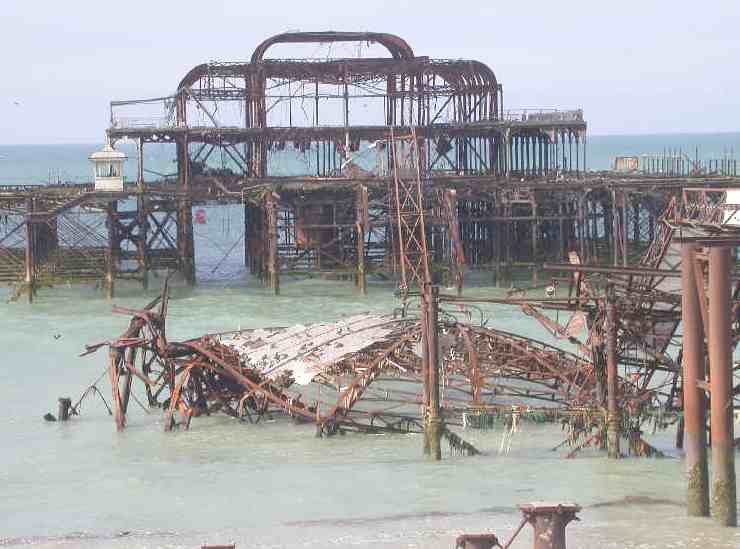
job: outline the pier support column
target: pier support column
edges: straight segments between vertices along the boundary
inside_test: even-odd
[[[68,421],[71,407],[72,407],[72,403],[71,398],[67,397],[59,397],[58,400],[58,414],[57,416],[59,421]]]
[[[688,478],[687,510],[688,516],[709,516],[709,492],[706,441],[706,403],[704,391],[699,387],[698,382],[705,381],[704,331],[694,268],[696,244],[691,243],[681,243],[682,346],[682,358],[683,380],[682,384],[683,402],[683,414],[685,438],[686,471]]]
[[[462,295],[464,283],[464,277],[465,261],[459,222],[457,192],[453,189],[449,189],[444,192],[444,211],[446,212],[447,222],[448,237],[450,241],[450,251],[449,264],[453,282],[456,288],[458,297]]]
[[[532,232],[531,236],[532,254],[532,286],[538,286],[538,267],[537,263],[539,248],[539,221],[537,215],[537,204],[535,195],[535,191],[532,191],[531,211],[532,217],[532,221],[531,228]]]
[[[178,191],[183,195],[177,200],[178,216],[178,236],[177,243],[180,267],[186,283],[190,286],[194,286],[196,282],[194,250],[192,206],[192,201],[190,195],[189,162],[188,141],[186,136],[176,143],[177,151],[179,187]]]
[[[565,529],[570,522],[577,519],[576,514],[581,510],[580,506],[573,504],[554,504],[532,503],[518,506],[524,517],[533,527],[534,535],[533,549],[566,549],[566,542]]]
[[[267,226],[268,270],[268,287],[273,290],[275,295],[279,295],[279,274],[278,251],[278,241],[277,218],[278,212],[277,203],[273,194],[269,193],[265,202]]]
[[[147,204],[144,194],[144,170],[143,149],[144,143],[143,138],[139,138],[138,145],[137,204],[137,223],[138,227],[137,244],[137,257],[139,265],[139,270],[143,291],[148,291],[149,274],[148,269],[148,251],[147,247],[148,235],[148,217]]]
[[[243,244],[244,260],[244,264],[245,268],[250,268],[250,272],[253,272],[250,244],[251,239],[250,224],[250,207],[246,200],[243,204],[243,236],[244,240]]]
[[[730,315],[731,297],[730,273],[731,269],[730,252],[731,248],[724,246],[710,247],[709,256],[709,333],[708,343],[709,349],[711,394],[712,498],[711,513],[714,519],[723,526],[737,526],[735,460],[733,419],[731,321]]]
[[[607,449],[609,458],[616,459],[621,457],[620,450],[620,420],[617,402],[618,383],[617,354],[617,330],[616,307],[610,288],[606,306],[607,373]]]
[[[357,285],[360,292],[363,296],[367,294],[365,265],[365,240],[369,222],[368,190],[366,186],[362,185],[358,188],[357,201],[357,217],[356,225],[357,235]]]
[[[116,266],[118,257],[117,251],[120,245],[118,234],[117,201],[113,201],[108,204],[106,215],[107,216],[106,223],[108,231],[108,244],[106,256],[106,270],[104,284],[105,288],[106,298],[110,300],[114,298],[114,293]]]
[[[138,226],[137,245],[137,253],[142,287],[144,291],[148,291],[149,275],[148,233],[149,224],[148,223],[148,206],[142,191],[137,197],[137,222]]]
[[[439,296],[439,287],[425,288],[424,305],[426,311],[425,318],[425,331],[427,339],[426,359],[427,363],[425,368],[429,399],[429,403],[426,415],[425,436],[428,442],[430,459],[436,461],[441,460],[441,438],[443,426],[440,411],[439,372],[438,310]]]
[[[627,211],[628,193],[622,190],[621,195],[621,219],[622,229],[621,233],[622,245],[622,264],[624,267],[628,267],[628,215]]]

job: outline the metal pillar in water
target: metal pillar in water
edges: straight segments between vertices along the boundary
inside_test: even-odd
[[[519,505],[519,508],[528,522],[533,526],[534,534],[533,549],[566,549],[566,539],[565,530],[568,524],[574,520],[578,520],[576,515],[582,508],[575,504],[551,504],[539,502]]]
[[[268,281],[268,287],[272,289],[275,295],[279,295],[280,291],[279,263],[278,250],[278,206],[274,196],[269,194],[265,203],[267,227],[268,250],[268,263],[267,267]]]
[[[681,244],[682,345],[683,391],[683,410],[685,441],[686,471],[688,483],[687,490],[687,512],[689,516],[709,516],[709,490],[706,442],[706,401],[703,389],[697,383],[705,380],[704,329],[694,267],[696,244],[685,242]]]
[[[455,547],[455,549],[492,549],[496,547],[501,547],[498,539],[495,534],[464,534],[457,537]]]
[[[730,269],[730,248],[726,246],[709,248],[709,336],[708,340],[710,369],[712,468],[711,514],[714,519],[723,526],[737,526],[737,516],[733,411],[732,356],[730,307],[731,301]]]
[[[426,312],[423,316],[424,330],[427,340],[425,359],[427,363],[425,370],[428,392],[428,407],[426,416],[425,431],[426,442],[430,459],[437,461],[441,459],[441,450],[442,420],[440,416],[439,389],[439,358],[438,323],[438,311],[439,287],[425,288],[423,299],[423,306]]]
[[[58,400],[58,414],[57,416],[59,421],[68,421],[72,404],[71,398],[67,397],[59,397]]]
[[[620,425],[619,412],[617,404],[618,379],[617,360],[617,353],[616,349],[617,343],[616,306],[610,289],[607,299],[606,310],[607,318],[606,323],[607,357],[607,448],[609,458],[616,459],[620,457]]]

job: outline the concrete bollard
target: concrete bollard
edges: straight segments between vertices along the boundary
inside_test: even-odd
[[[523,504],[518,506],[527,521],[533,526],[534,534],[533,549],[566,549],[565,527],[573,520],[578,520],[576,514],[582,509],[578,505],[569,503],[559,504],[537,502],[535,503]]]
[[[456,542],[455,549],[492,549],[495,547],[501,547],[495,534],[464,534],[456,537]]]
[[[58,399],[58,417],[57,415],[59,421],[65,421],[69,420],[69,415],[72,404],[71,398],[66,397],[62,397]]]

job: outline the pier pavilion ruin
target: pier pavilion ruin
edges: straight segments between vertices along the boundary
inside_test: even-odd
[[[243,244],[245,266],[277,293],[282,275],[303,273],[354,279],[361,293],[369,274],[400,280],[404,293],[413,279],[427,311],[418,320],[357,318],[375,337],[349,338],[358,347],[339,353],[333,337],[347,326],[319,326],[333,341],[325,345],[303,329],[275,329],[265,333],[211,334],[194,341],[168,342],[164,334],[168,295],[135,314],[124,337],[91,346],[88,351],[108,346],[114,417],[123,429],[133,376],[145,383],[150,405],[166,408],[169,430],[176,407],[253,418],[277,411],[315,423],[319,431],[428,431],[433,422],[464,425],[470,412],[515,414],[512,406],[570,416],[579,447],[605,439],[612,457],[620,456],[619,441],[626,435],[639,454],[646,453],[639,428],[655,414],[689,415],[687,444],[696,449],[706,423],[705,409],[695,405],[708,383],[695,359],[703,350],[701,327],[695,322],[690,360],[666,353],[682,318],[706,316],[705,275],[714,278],[712,322],[723,327],[709,336],[715,380],[724,381],[711,397],[722,412],[735,409],[740,390],[728,352],[737,342],[740,290],[728,250],[739,242],[736,221],[740,181],[729,165],[712,174],[681,156],[670,155],[670,169],[644,174],[587,171],[584,121],[582,111],[505,111],[503,89],[490,69],[479,62],[419,58],[402,39],[385,33],[285,33],[259,44],[249,63],[203,63],[188,73],[173,95],[156,99],[111,102],[110,143],[133,140],[138,148],[137,180],[115,189],[93,185],[0,187],[0,280],[13,283],[32,300],[37,287],[62,281],[102,281],[110,297],[118,279],[136,279],[146,287],[150,270],[179,271],[188,283],[196,284],[193,206],[200,204],[240,204],[244,209]],[[520,307],[558,338],[567,339],[579,353],[571,354],[534,340],[443,318],[440,305],[469,306],[475,301],[461,296],[466,271],[489,270],[492,282],[508,287],[516,268],[553,273],[570,272],[568,297],[508,296],[497,301]],[[311,381],[336,388],[336,399],[300,406],[289,391],[305,357],[290,357],[289,375],[270,380],[262,362],[264,339],[273,337],[282,355],[298,346],[324,360]],[[364,44],[383,53],[348,57],[267,56],[284,47],[338,46]],[[407,413],[362,408],[369,398],[388,405],[372,382],[399,382],[422,385],[397,400],[416,409]],[[177,173],[147,180],[144,149],[156,146],[173,148]],[[713,439],[723,443],[721,459],[732,445],[732,423],[725,417],[713,423]],[[455,381],[456,399],[439,398],[440,378]],[[456,286],[458,295],[431,292],[433,282]],[[566,324],[555,323],[546,311],[568,311]],[[691,270],[694,274],[683,293],[675,280]],[[683,297],[696,301],[692,315],[679,308]],[[721,254],[682,247],[687,239],[701,248],[717,247]],[[455,448],[474,452],[446,430]],[[731,481],[717,478],[720,489]]]
[[[147,287],[150,271],[178,270],[189,284],[196,284],[193,207],[203,204],[240,204],[244,208],[242,233],[244,265],[277,293],[282,275],[307,274],[354,280],[362,293],[367,275],[399,280],[399,242],[393,227],[401,205],[393,203],[394,176],[389,144],[393,138],[415,133],[420,153],[416,168],[423,183],[426,235],[434,281],[463,288],[465,271],[489,270],[491,282],[509,287],[513,271],[529,271],[535,282],[543,264],[565,262],[574,250],[583,263],[605,262],[625,266],[640,257],[655,235],[660,212],[686,188],[727,188],[738,184],[737,178],[698,170],[687,160],[671,157],[671,170],[649,175],[587,171],[586,123],[581,110],[505,110],[503,87],[489,66],[474,60],[439,60],[417,55],[402,38],[384,33],[323,32],[277,34],[258,45],[248,62],[210,62],[196,66],[180,81],[174,94],[161,98],[111,102],[109,142],[135,141],[138,151],[136,180],[123,184],[123,190],[96,189],[94,185],[0,186],[0,279],[32,298],[37,288],[61,282],[100,281],[110,297],[117,280],[135,280]],[[149,178],[144,152],[154,146],[173,151],[177,172]]]
[[[367,274],[396,275],[397,244],[390,226],[394,208],[388,190],[392,182],[387,144],[390,129],[400,136],[415,128],[424,152],[420,167],[430,192],[444,198],[428,220],[436,270],[461,284],[464,267],[497,269],[502,265],[534,266],[548,259],[553,260],[579,237],[585,222],[600,205],[580,203],[579,190],[526,187],[511,182],[582,177],[586,166],[585,122],[581,111],[505,111],[503,89],[490,67],[473,60],[437,60],[417,55],[403,39],[386,33],[289,33],[271,37],[256,48],[249,62],[211,62],[194,67],[181,81],[173,95],[156,99],[112,102],[108,137],[111,143],[132,139],[138,146],[138,177],[118,192],[97,192],[90,184],[67,187],[3,187],[0,201],[8,222],[0,246],[0,279],[32,288],[64,280],[102,280],[111,293],[115,279],[139,279],[145,286],[149,270],[178,269],[189,283],[195,283],[192,205],[212,201],[244,204],[244,259],[250,270],[277,291],[281,273],[330,273],[355,277],[362,290]],[[308,58],[269,57],[272,52],[293,44],[305,49],[317,44],[339,47],[344,44],[364,45],[372,56]],[[175,148],[176,175],[151,181],[145,179],[144,148],[156,145]]]

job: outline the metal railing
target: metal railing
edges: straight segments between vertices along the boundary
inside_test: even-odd
[[[503,113],[503,119],[509,121],[536,122],[584,122],[583,109],[567,110],[563,110],[544,108],[537,109],[525,109],[505,110]]]
[[[145,128],[168,129],[176,126],[175,103],[175,97],[169,96],[157,98],[123,101],[111,101],[110,106],[110,123],[112,128]]]

